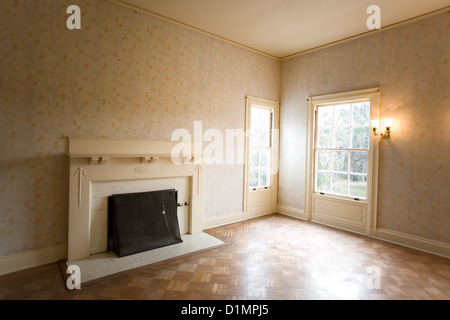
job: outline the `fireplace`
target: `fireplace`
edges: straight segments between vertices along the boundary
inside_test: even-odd
[[[178,202],[177,190],[172,189],[170,190],[165,190],[146,192],[113,195],[108,198],[108,248],[121,257],[183,242],[181,238],[177,212]]]
[[[101,212],[107,207],[107,197],[101,197],[96,193],[101,186],[113,184],[118,192],[107,193],[109,197],[113,194],[125,194],[176,189],[172,180],[176,180],[175,185],[180,187],[183,198],[180,202],[183,206],[178,208],[178,213],[186,212],[186,222],[180,221],[180,227],[190,234],[198,233],[203,231],[203,166],[199,163],[202,155],[189,153],[193,150],[202,150],[195,143],[187,142],[182,143],[169,141],[95,139],[68,138],[68,154],[70,158],[69,221],[68,262],[87,258],[107,248],[108,240],[107,228],[103,228],[107,214]],[[182,150],[176,159],[171,153],[175,146],[178,150]]]

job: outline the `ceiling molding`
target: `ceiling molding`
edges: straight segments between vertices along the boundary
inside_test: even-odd
[[[445,13],[450,13],[450,5],[448,7],[438,10],[425,14],[409,19],[396,23],[383,27],[381,29],[369,31],[364,33],[339,40],[320,46],[280,58],[280,61],[288,60],[289,59],[315,51],[350,41],[364,37],[378,33],[404,25],[418,21]]]
[[[347,42],[378,33],[407,24],[415,22],[441,14],[446,13],[450,13],[450,6],[431,12],[385,26],[380,29],[366,32],[335,41],[319,46],[306,50],[283,57],[277,57],[267,53],[242,44],[203,30],[197,28],[170,18],[166,17],[142,8],[123,2],[120,0],[105,0],[119,6],[157,19],[166,22],[170,23],[207,36],[230,44],[237,47],[250,51],[277,61],[283,61],[309,53],[326,48]]]
[[[109,2],[136,12],[150,16],[159,20],[177,25],[190,30],[210,37],[230,44],[244,49],[264,56],[277,61],[281,61],[281,59],[272,55],[236,42],[219,36],[203,30],[194,27],[172,19],[167,17],[165,17],[155,13],[142,8],[125,3],[119,0],[106,0]]]

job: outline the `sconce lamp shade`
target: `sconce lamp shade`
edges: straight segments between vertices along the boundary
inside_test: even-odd
[[[371,124],[372,128],[379,128],[379,120],[371,120]]]
[[[388,128],[392,127],[392,119],[385,119],[385,127]]]

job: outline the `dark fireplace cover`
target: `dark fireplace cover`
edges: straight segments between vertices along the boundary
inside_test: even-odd
[[[177,214],[177,191],[173,189],[158,191],[113,195],[108,198],[108,242],[109,250],[113,250],[119,257],[123,257],[133,254],[183,242],[180,233]]]

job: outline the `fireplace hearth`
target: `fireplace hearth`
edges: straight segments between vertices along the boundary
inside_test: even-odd
[[[181,237],[177,214],[177,207],[178,199],[176,189],[113,195],[108,198],[108,243],[109,249],[113,251],[120,257],[126,256],[158,248],[183,242]]]

